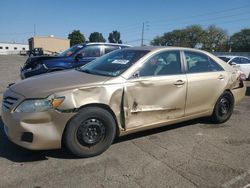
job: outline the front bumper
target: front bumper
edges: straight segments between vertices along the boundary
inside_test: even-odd
[[[4,125],[4,129],[6,134],[10,140],[16,144],[25,148],[35,150],[54,149],[61,148],[61,142],[64,129],[68,121],[75,113],[62,113],[55,110],[50,110],[45,112],[33,113],[15,113],[13,110],[15,109],[14,105],[13,107],[7,110],[3,108],[1,114]],[[13,93],[8,90],[7,91],[8,94]],[[33,135],[27,139],[27,135]]]

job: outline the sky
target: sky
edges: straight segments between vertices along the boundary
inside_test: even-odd
[[[35,30],[36,36],[42,36],[53,35],[56,37],[67,38],[68,34],[74,30],[80,30],[88,40],[90,32],[101,32],[106,40],[110,32],[117,29],[121,34],[121,38],[123,42],[135,46],[140,45],[141,41],[143,22],[145,27],[144,34],[144,43],[148,45],[154,37],[159,36],[174,29],[181,29],[194,24],[198,24],[205,28],[213,24],[227,31],[229,35],[239,31],[244,28],[250,28],[250,0],[156,0],[107,0],[103,1],[99,0],[42,0],[38,1],[24,0],[0,0],[0,42],[6,42],[27,43],[27,39],[33,36]]]

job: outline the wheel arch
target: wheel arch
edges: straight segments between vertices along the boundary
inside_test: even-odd
[[[92,104],[87,104],[80,107],[74,110],[74,112],[78,113],[81,110],[87,107],[97,107],[107,110],[112,116],[115,122],[116,128],[116,135],[117,137],[120,133],[120,128],[118,122],[118,121],[115,114],[111,108],[106,104],[100,103],[90,103]],[[64,144],[63,142],[66,130],[67,127],[69,123],[74,116],[72,116],[67,122],[64,128],[61,141],[61,145],[63,146]]]

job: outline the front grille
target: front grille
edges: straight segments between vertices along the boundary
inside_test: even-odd
[[[11,107],[18,101],[18,98],[13,98],[15,97],[6,96],[8,97],[4,97],[3,100],[3,104],[2,105],[4,110],[8,110],[12,108]]]

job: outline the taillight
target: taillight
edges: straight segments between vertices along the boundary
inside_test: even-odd
[[[246,75],[242,72],[240,70],[239,80],[244,81],[246,80]]]

